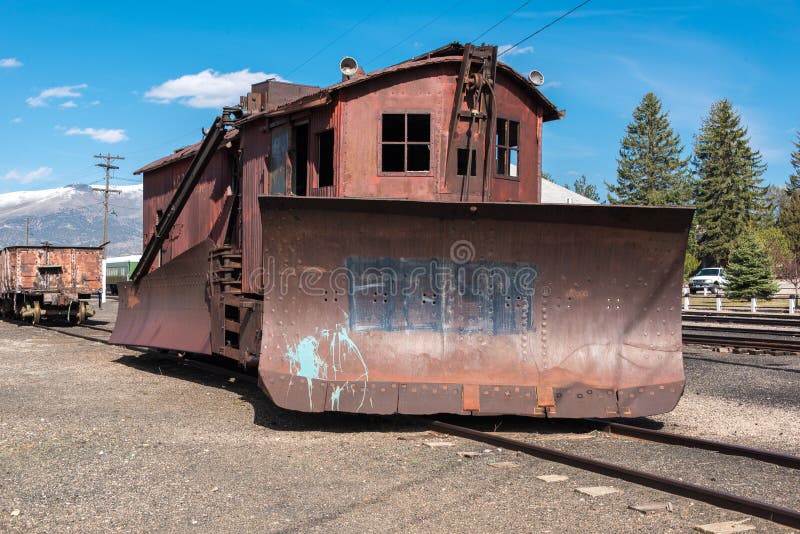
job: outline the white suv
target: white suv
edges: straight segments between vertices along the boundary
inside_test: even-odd
[[[695,276],[690,279],[689,288],[690,293],[701,292],[705,289],[714,294],[716,294],[727,285],[728,281],[725,277],[723,269],[718,267],[702,268]]]

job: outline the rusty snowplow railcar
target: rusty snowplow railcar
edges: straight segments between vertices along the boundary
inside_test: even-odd
[[[0,250],[0,311],[4,317],[13,317],[28,320],[35,324],[46,318],[60,318],[72,322],[79,323],[94,315],[94,308],[87,300],[101,291],[103,247],[65,247],[49,246],[13,246]]]
[[[559,417],[634,417],[670,411],[683,392],[679,290],[691,209],[541,204],[541,124],[564,116],[532,83],[496,59],[496,47],[453,44],[369,75],[343,60],[343,82],[323,89],[271,81],[255,85],[237,108],[226,108],[202,141],[144,167],[145,251],[130,284],[120,289],[120,310],[112,341],[227,357],[257,368],[262,387],[278,405],[294,410],[400,413],[516,414]]]

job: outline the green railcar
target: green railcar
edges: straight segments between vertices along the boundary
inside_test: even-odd
[[[106,286],[106,291],[108,295],[118,295],[118,284],[129,281],[131,276],[139,261],[139,256],[128,256],[130,257],[108,258],[105,262]]]

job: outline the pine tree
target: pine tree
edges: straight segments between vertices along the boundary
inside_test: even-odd
[[[789,181],[786,188],[786,193],[789,197],[796,191],[800,191],[800,130],[797,133],[797,139],[794,143],[795,148],[791,155],[790,163],[795,171],[789,177]]]
[[[600,202],[600,196],[595,185],[588,183],[585,175],[581,175],[579,179],[575,180],[572,188],[571,189],[577,193],[597,202]]]
[[[741,119],[727,99],[723,99],[712,105],[709,116],[704,119],[700,131],[695,137],[695,152],[693,162],[698,179],[695,185],[695,201],[700,237],[701,256],[707,261],[717,265],[726,265],[732,245],[751,223],[759,223],[765,220],[767,209],[764,198],[766,188],[761,186],[761,176],[766,169],[760,153],[750,147],[747,129],[741,125]]]
[[[691,277],[696,274],[701,266],[700,260],[694,256],[691,252],[687,251],[685,254],[684,273],[683,277],[685,282],[688,282]]]
[[[683,149],[679,135],[675,133],[671,127],[667,113],[662,111],[661,102],[655,94],[647,93],[633,112],[633,121],[627,125],[626,134],[622,139],[618,158],[617,185],[606,184],[609,190],[608,201],[614,204],[670,205],[687,204],[691,199],[690,176],[688,169],[688,159],[680,157]]]
[[[730,262],[725,272],[728,282],[726,289],[727,295],[732,298],[742,299],[759,298],[769,298],[778,291],[779,287],[774,281],[774,276],[770,269],[770,260],[763,248],[759,245],[750,231],[745,231],[738,240],[730,256]]]
[[[787,238],[790,250],[796,255],[800,255],[800,190],[796,190],[782,207],[778,219],[778,224],[784,234]]]
[[[791,282],[795,289],[795,296],[800,292],[800,190],[795,190],[792,194],[782,206],[778,219],[778,224],[786,238],[791,255],[788,267],[784,270],[783,277]]]

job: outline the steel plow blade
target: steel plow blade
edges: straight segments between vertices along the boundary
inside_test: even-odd
[[[128,283],[119,285],[119,305],[116,323],[110,342],[117,344],[159,348],[203,354],[211,354],[210,332],[211,324],[208,291],[209,254],[215,244],[207,239],[145,276],[138,284]]]
[[[683,392],[680,292],[691,209],[602,206],[449,203],[354,199],[264,197],[260,198],[264,231],[264,316],[259,375],[264,388],[278,405],[295,410],[394,413],[518,414],[559,417],[633,417],[670,411]]]

